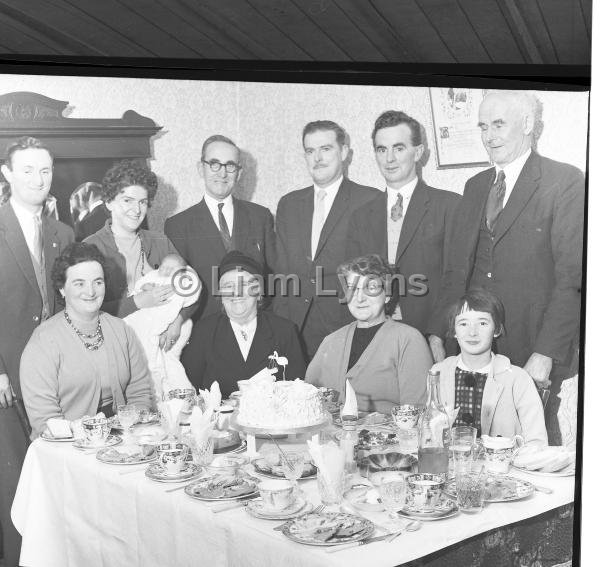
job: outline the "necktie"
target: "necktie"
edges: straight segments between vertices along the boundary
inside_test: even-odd
[[[219,230],[226,250],[230,252],[231,246],[231,235],[225,218],[223,213],[223,209],[224,203],[219,203],[218,206]]]
[[[503,202],[506,190],[505,175],[504,171],[500,170],[497,177],[490,190],[486,206],[486,224],[489,230],[493,232],[497,220],[503,208]]]
[[[396,221],[400,220],[403,216],[403,198],[400,192],[398,192],[397,200],[394,204],[391,209],[391,220]]]
[[[325,221],[325,199],[327,192],[322,189],[317,192],[317,201],[314,214],[311,238],[311,245],[312,257],[314,258],[318,244],[322,228]]]
[[[35,214],[34,219],[34,230],[33,249],[32,253],[39,266],[43,266],[43,244],[42,223],[41,216]]]

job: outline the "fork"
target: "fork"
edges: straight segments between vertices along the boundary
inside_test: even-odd
[[[325,507],[326,506],[321,504],[314,509],[310,512],[308,513],[316,514],[320,513]],[[285,523],[272,528],[276,531],[280,531],[284,528]]]

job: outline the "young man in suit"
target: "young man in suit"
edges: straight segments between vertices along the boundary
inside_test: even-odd
[[[296,283],[284,284],[275,306],[277,313],[295,322],[301,330],[301,334],[308,358],[312,357],[325,336],[352,320],[347,307],[338,296],[342,289],[336,273],[337,267],[347,259],[346,244],[350,216],[358,208],[375,197],[378,193],[376,189],[357,184],[343,175],[344,164],[349,152],[346,132],[333,121],[316,121],[305,125],[302,136],[306,164],[314,185],[284,195],[279,201],[276,218],[278,273],[295,279]]]
[[[204,141],[198,169],[205,182],[205,195],[199,203],[167,219],[164,231],[182,256],[201,278],[203,285],[199,306],[192,318],[196,320],[219,311],[219,304],[216,300],[218,289],[217,269],[225,254],[232,250],[237,250],[253,258],[263,266],[265,273],[269,273],[274,265],[275,243],[272,214],[266,207],[233,197],[232,193],[240,177],[242,167],[240,163],[240,150],[232,140],[222,135],[212,135]]]
[[[534,95],[520,91],[492,91],[484,99],[479,110],[479,124],[483,143],[495,167],[479,173],[467,181],[463,197],[457,209],[451,233],[450,256],[443,280],[443,291],[431,321],[430,343],[436,360],[444,359],[443,343],[447,306],[471,288],[480,287],[495,292],[506,306],[506,336],[497,340],[497,352],[504,354],[531,376],[539,387],[551,386],[551,395],[545,410],[550,443],[558,443],[560,438],[556,415],[560,385],[577,350],[579,338],[583,237],[584,196],[584,176],[576,167],[540,156],[534,148],[541,117],[541,107]]]
[[[29,427],[22,400],[19,376],[19,367],[21,354],[35,327],[58,310],[51,281],[51,271],[54,261],[66,246],[74,240],[73,229],[43,214],[43,207],[51,186],[53,167],[53,159],[49,150],[36,138],[22,138],[8,147],[6,161],[1,170],[10,186],[10,199],[0,210],[0,485],[0,524],[2,531],[4,561],[7,567],[15,567],[19,561],[20,537],[10,520],[10,510],[28,443]]]
[[[347,255],[351,257],[376,253],[387,259],[399,276],[399,313],[394,316],[425,333],[434,303],[439,293],[444,261],[446,257],[450,222],[454,210],[460,198],[459,194],[430,187],[418,175],[417,168],[424,151],[421,124],[403,112],[391,110],[383,113],[376,120],[372,134],[372,139],[377,163],[386,183],[386,190],[378,195],[374,200],[360,208],[352,215],[348,237]]]

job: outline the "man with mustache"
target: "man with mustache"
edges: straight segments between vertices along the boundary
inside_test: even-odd
[[[379,193],[376,189],[355,183],[344,176],[344,164],[349,152],[346,132],[335,122],[325,120],[307,123],[302,134],[305,161],[314,185],[285,194],[279,201],[276,218],[278,273],[296,278],[298,284],[294,290],[294,284],[283,285],[275,307],[277,313],[294,321],[300,329],[307,356],[311,359],[324,337],[351,320],[347,306],[338,297],[340,285],[336,272],[338,266],[346,260],[346,243],[350,216],[356,209],[372,199]]]
[[[1,169],[10,186],[10,199],[0,210],[0,486],[0,524],[2,535],[4,562],[7,567],[15,567],[19,561],[20,537],[10,518],[10,509],[18,481],[23,460],[28,446],[29,426],[22,401],[19,374],[19,367],[21,354],[34,329],[58,310],[50,276],[54,261],[66,246],[75,239],[71,228],[42,212],[51,187],[53,168],[53,158],[48,148],[36,138],[25,137],[8,146],[6,162]]]
[[[502,300],[506,311],[506,336],[498,337],[496,352],[508,356],[513,364],[523,367],[539,387],[551,386],[550,398],[545,412],[550,444],[560,444],[560,434],[556,416],[559,400],[556,395],[563,379],[576,373],[579,336],[582,268],[584,200],[584,177],[576,167],[540,156],[535,149],[541,123],[541,104],[532,94],[524,91],[492,91],[486,95],[478,110],[482,141],[495,167],[479,173],[467,181],[463,196],[457,208],[451,231],[450,254],[442,282],[442,292],[430,324],[430,342],[436,361],[444,359],[443,338],[445,334],[447,307],[468,290],[477,287],[490,290]]]

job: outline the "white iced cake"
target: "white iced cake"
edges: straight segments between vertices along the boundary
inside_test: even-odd
[[[326,415],[318,388],[299,379],[292,381],[264,382],[249,384],[244,388],[240,399],[238,421],[242,425],[269,428],[293,428],[307,426],[322,422]]]

